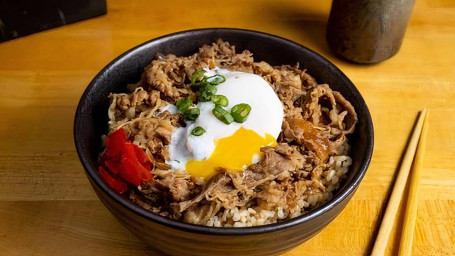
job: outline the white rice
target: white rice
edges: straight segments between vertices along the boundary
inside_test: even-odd
[[[269,224],[278,222],[278,221],[297,217],[321,205],[332,198],[334,191],[339,188],[341,182],[345,179],[349,169],[348,167],[352,165],[352,159],[348,156],[336,156],[331,167],[322,173],[320,182],[325,188],[325,192],[319,192],[314,190],[310,191],[306,190],[304,192],[294,208],[290,209],[285,204],[272,210],[261,209],[259,206],[245,208],[247,207],[228,209],[220,212],[215,216],[209,219],[206,223],[207,226],[218,227],[248,227]]]

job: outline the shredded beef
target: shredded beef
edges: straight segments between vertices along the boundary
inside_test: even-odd
[[[329,140],[325,132],[314,127],[310,122],[303,119],[288,119],[283,122],[283,131],[285,140],[289,142],[294,141],[298,143],[299,145],[304,146],[315,153],[321,161],[325,161],[329,154],[334,153],[336,148],[334,144]]]
[[[289,210],[289,216],[297,216],[302,213],[298,205],[303,196],[308,198],[316,193],[325,191],[327,185],[320,181],[334,163],[332,157],[347,152],[346,134],[353,133],[357,120],[357,115],[352,105],[338,92],[332,91],[327,84],[318,84],[315,79],[297,64],[293,65],[272,66],[265,62],[254,62],[253,54],[247,50],[237,53],[235,47],[221,40],[209,45],[203,45],[196,54],[186,57],[178,57],[172,54],[164,55],[157,54],[154,59],[144,70],[141,81],[129,87],[132,93],[110,94],[111,104],[108,111],[110,132],[123,127],[131,139],[145,151],[156,168],[153,172],[155,179],[142,185],[130,192],[130,199],[143,208],[166,217],[196,224],[204,224],[222,209],[233,209],[237,207],[258,206],[263,209],[276,210],[285,204]],[[170,166],[166,162],[169,158],[169,146],[173,131],[177,128],[185,125],[182,114],[172,114],[167,111],[156,111],[168,104],[173,104],[182,97],[196,98],[196,93],[191,90],[189,78],[198,69],[215,67],[258,74],[270,84],[283,104],[284,116],[281,133],[276,147],[264,147],[260,149],[264,156],[259,162],[248,166],[241,172],[220,168],[217,174],[208,180],[191,176],[187,173],[170,171]]]
[[[304,113],[303,118],[311,122],[314,126],[333,130],[332,133],[337,134],[341,133],[345,134],[349,134],[354,131],[354,127],[357,121],[357,115],[352,105],[338,92],[333,92],[327,84],[322,84],[315,87],[306,97],[304,103],[306,107]]]

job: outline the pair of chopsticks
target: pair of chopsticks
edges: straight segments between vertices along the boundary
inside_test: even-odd
[[[423,159],[425,149],[428,126],[428,113],[426,109],[422,109],[418,121],[413,131],[412,136],[407,148],[393,188],[392,193],[385,212],[372,252],[371,256],[383,256],[388,243],[389,238],[408,177],[412,165],[412,172],[410,188],[406,208],[404,223],[399,248],[399,255],[411,255],[414,230],[417,213],[417,194],[419,186]]]

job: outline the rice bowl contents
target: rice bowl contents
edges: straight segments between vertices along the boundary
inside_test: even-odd
[[[245,227],[274,223],[299,216],[329,200],[345,178],[351,164],[347,134],[353,133],[358,116],[351,104],[338,92],[331,90],[328,84],[319,84],[297,64],[293,66],[285,65],[274,67],[265,62],[254,62],[253,56],[247,49],[238,54],[230,43],[219,40],[211,45],[203,45],[196,54],[186,57],[178,57],[174,55],[158,55],[144,70],[141,81],[127,86],[131,93],[110,94],[111,104],[108,111],[109,127],[105,152],[100,159],[100,175],[116,192],[128,194],[130,200],[149,211],[171,219],[195,224],[219,227]],[[112,136],[117,137],[122,131],[125,135],[128,148],[134,149],[134,154],[119,153],[112,159],[106,157],[107,152],[115,152],[110,145],[119,145]],[[135,157],[133,169],[128,169],[132,164],[124,159],[130,155]],[[144,175],[144,168],[149,168],[150,175]]]

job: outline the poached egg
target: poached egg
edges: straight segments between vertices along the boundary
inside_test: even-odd
[[[172,135],[169,147],[170,158],[167,162],[173,170],[186,170],[191,176],[209,178],[216,173],[217,168],[224,168],[240,172],[246,166],[259,161],[262,156],[259,148],[266,146],[274,146],[281,130],[283,115],[283,109],[282,104],[270,85],[260,76],[253,74],[241,72],[232,72],[226,69],[216,68],[212,70],[206,69],[205,77],[219,74],[226,77],[226,81],[218,85],[216,94],[226,96],[230,103],[223,109],[230,111],[233,106],[242,103],[247,103],[252,107],[247,120],[242,123],[233,122],[228,125],[217,119],[212,112],[215,104],[211,102],[200,102],[196,105],[200,110],[200,116],[194,121],[186,121],[186,127],[177,128]],[[206,132],[199,136],[191,135],[191,131],[198,126],[202,127]],[[176,107],[170,104],[160,110],[167,110],[173,113],[177,113]]]

